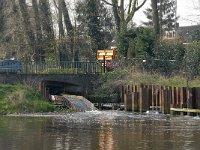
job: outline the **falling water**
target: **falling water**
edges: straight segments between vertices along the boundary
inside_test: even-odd
[[[68,100],[77,111],[89,111],[98,110],[93,106],[95,105],[88,100],[82,96],[70,95],[63,95],[66,99],[67,100]]]

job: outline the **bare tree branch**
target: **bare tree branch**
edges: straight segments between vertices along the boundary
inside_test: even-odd
[[[102,0],[103,2],[111,6],[113,6],[113,4],[105,0]]]
[[[144,0],[141,4],[141,5],[138,6],[135,11],[139,10],[146,2],[148,0]]]
[[[129,0],[129,4],[128,8],[129,6],[128,11],[128,15],[130,13],[132,4],[132,0]]]
[[[58,10],[59,8],[55,0],[53,0],[54,5]]]
[[[135,1],[131,4],[133,5],[129,7],[132,7],[131,11],[129,12],[127,18],[126,19],[126,23],[128,23],[133,17],[136,11],[140,9],[146,2],[148,0],[143,0],[143,1],[137,8],[136,6],[138,2],[138,0],[133,0]],[[131,5],[130,2],[129,5]],[[131,1],[132,0],[130,0],[130,1]]]

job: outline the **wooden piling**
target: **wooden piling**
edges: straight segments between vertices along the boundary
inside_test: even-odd
[[[168,87],[164,89],[163,92],[163,106],[162,113],[167,114],[171,113],[170,112],[170,108],[171,94],[171,89],[172,88]]]
[[[135,112],[139,111],[139,93],[137,92],[133,92],[132,95],[132,111]]]
[[[159,100],[160,112],[164,111],[162,110],[163,108],[163,94],[164,96],[163,91],[163,86],[160,86],[159,89]]]
[[[126,91],[125,89],[125,93],[124,96],[125,94],[124,99],[124,110],[127,111],[131,111],[132,109],[132,94],[130,90],[130,86],[127,86]]]
[[[149,110],[150,106],[149,107],[149,102],[148,97],[149,99],[148,95],[148,91],[147,87],[140,86],[139,98],[140,112],[142,113],[143,112],[147,112],[145,111]]]
[[[124,98],[125,92],[124,86],[122,86],[121,89],[121,94],[120,95],[122,104],[124,102]]]
[[[138,112],[139,110],[139,85],[137,85],[133,84],[132,97],[132,111],[134,112]]]
[[[152,85],[139,85],[131,84],[133,85],[125,86],[127,87],[122,86],[121,97],[124,101],[124,109],[127,111],[133,111],[133,112],[137,111],[142,112],[140,113],[145,112],[151,108],[153,110],[157,110],[158,112],[158,108],[160,108],[160,112],[167,114],[177,112],[185,116],[186,112],[190,115],[190,113],[195,112],[193,109],[197,109],[200,110],[200,88],[175,87],[158,86]],[[185,109],[191,110],[191,109],[193,110],[191,111],[185,111]]]
[[[196,90],[196,108],[199,109],[200,109],[200,87],[197,87]]]
[[[156,96],[155,94],[156,98],[156,102],[155,107],[156,105],[156,111],[158,111],[158,107],[161,105],[159,103],[160,93],[159,89],[156,89]]]

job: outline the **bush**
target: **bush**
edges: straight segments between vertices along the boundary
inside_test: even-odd
[[[182,69],[183,67],[183,63],[185,51],[185,49],[182,44],[182,42],[178,39],[174,40],[176,41],[161,41],[157,42],[157,43],[153,50],[153,56],[155,57],[150,58],[148,62],[147,62],[145,66],[149,71],[151,68],[151,71],[159,73],[166,76],[169,76],[173,74],[173,72],[176,72]]]
[[[189,76],[193,78],[194,77],[198,75],[200,75],[200,42],[195,41],[195,42],[192,43],[187,46],[185,57],[186,67],[187,65],[186,70],[186,74],[187,72]]]

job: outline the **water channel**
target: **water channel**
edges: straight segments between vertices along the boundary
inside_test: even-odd
[[[151,114],[138,114],[121,111],[90,111],[88,112],[81,112],[61,114],[48,114],[40,115],[40,114],[16,116],[0,116],[0,150],[200,150],[200,117],[178,116],[174,116],[150,113]]]

